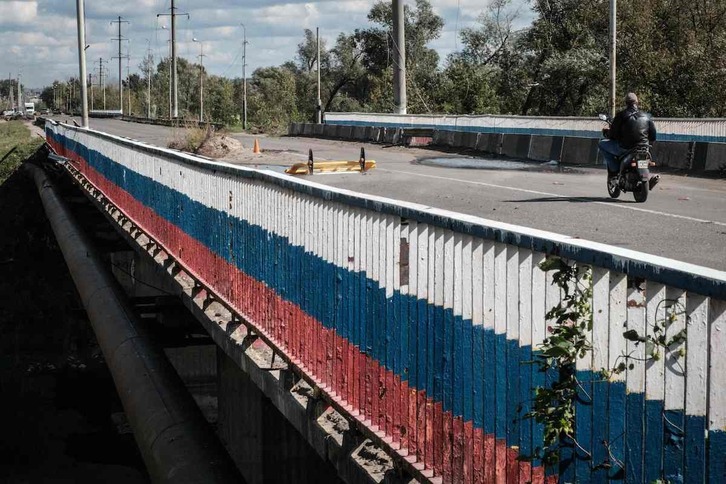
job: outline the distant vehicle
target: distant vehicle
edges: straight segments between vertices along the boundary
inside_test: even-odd
[[[34,103],[30,102],[27,102],[24,104],[25,108],[25,114],[29,116],[33,116],[35,113],[35,107]]]
[[[50,110],[49,109],[45,109],[40,112],[41,115],[48,115],[50,114]]]
[[[6,117],[10,117],[16,114],[14,110],[6,110],[4,111],[3,112],[3,116]]]

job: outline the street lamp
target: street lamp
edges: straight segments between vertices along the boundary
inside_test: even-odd
[[[242,22],[241,25],[243,29],[243,129],[246,130],[247,128],[247,89],[246,68],[247,64],[246,61],[246,46],[248,43],[246,39],[246,27]]]
[[[192,38],[193,42],[199,43],[200,47],[200,56],[199,54],[200,62],[200,122],[203,122],[203,79],[204,75],[203,66],[203,56],[204,58],[203,49],[203,43],[196,38]]]
[[[173,119],[172,106],[172,74],[171,55],[170,50],[171,52],[171,40],[167,40],[169,47],[169,53],[168,76],[168,80],[169,102],[169,119]],[[168,30],[166,25],[160,26],[164,30]]]

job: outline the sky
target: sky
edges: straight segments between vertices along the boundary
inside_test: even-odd
[[[302,41],[305,28],[313,29],[320,27],[321,37],[331,46],[340,32],[350,32],[370,25],[366,17],[375,0],[176,0],[177,12],[190,15],[177,17],[177,55],[197,63],[201,45],[192,41],[195,37],[203,43],[205,67],[209,73],[231,77],[242,77],[242,52],[243,22],[247,33],[247,76],[259,67],[278,65],[294,58],[297,45]],[[0,77],[22,75],[23,84],[31,88],[39,88],[60,80],[78,76],[76,0],[0,0]],[[149,48],[157,61],[168,54],[168,45],[170,17],[156,15],[169,12],[170,0],[85,0],[87,43],[87,62],[89,72],[98,73],[100,57],[113,63],[109,65],[109,83],[118,78],[118,61],[110,58],[117,55],[118,43],[110,39],[118,35],[117,24],[110,24],[120,16],[130,23],[122,25],[122,35],[130,40],[123,45],[124,56],[129,49],[131,72],[138,72],[141,60]],[[475,25],[477,18],[486,8],[490,0],[430,0],[432,8],[446,20],[442,35],[429,45],[438,51],[442,59],[460,47],[458,35],[461,29]],[[513,7],[520,12],[515,26],[522,27],[531,23],[533,15],[526,0],[513,0]],[[126,76],[126,60],[122,68]]]

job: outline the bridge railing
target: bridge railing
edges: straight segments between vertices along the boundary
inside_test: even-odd
[[[509,116],[505,115],[406,115],[375,113],[339,113],[331,112],[325,114],[325,123],[330,124],[360,126],[432,128],[436,130],[484,133],[600,138],[604,123],[597,118],[573,117]],[[656,123],[659,134],[658,139],[662,141],[726,143],[726,118],[657,118]]]
[[[629,482],[651,482],[658,479],[721,482],[726,471],[726,273],[613,247],[418,205],[333,188],[271,172],[218,163],[102,133],[50,123],[45,126],[49,143],[92,183],[222,299],[250,321],[329,396],[428,476],[442,477],[443,481],[492,482],[501,479],[529,482],[625,480]],[[538,457],[543,444],[544,426],[527,417],[536,388],[548,386],[557,375],[543,373],[532,363],[553,323],[545,318],[548,310],[560,304],[563,296],[553,282],[554,273],[541,270],[538,265],[552,254],[592,268],[592,328],[586,331],[594,348],[577,361],[578,388],[573,441],[564,438],[557,465],[545,465]],[[625,337],[626,330],[659,338],[666,305],[682,307],[668,323],[668,336],[682,335],[681,345],[659,358],[648,357],[646,346]],[[603,376],[628,354],[630,365],[621,373]]]

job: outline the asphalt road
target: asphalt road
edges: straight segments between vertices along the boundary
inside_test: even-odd
[[[364,175],[357,173],[314,176],[314,182],[478,216],[483,218],[545,230],[635,250],[726,271],[726,181],[664,174],[661,181],[644,204],[635,204],[630,193],[621,195],[620,200],[610,200],[607,195],[604,170],[596,168],[547,166],[539,164],[504,163],[490,158],[473,158],[430,150],[295,137],[259,137],[262,148],[274,153],[273,164],[289,164],[306,160],[309,147],[313,149],[316,159],[357,159],[361,145],[366,148],[367,158],[376,160],[377,168]],[[174,136],[172,128],[136,124],[115,120],[91,119],[91,128],[163,146]],[[478,169],[436,165],[436,159],[444,159],[442,163],[482,166]],[[242,134],[232,134],[247,146],[251,146],[253,137]]]

